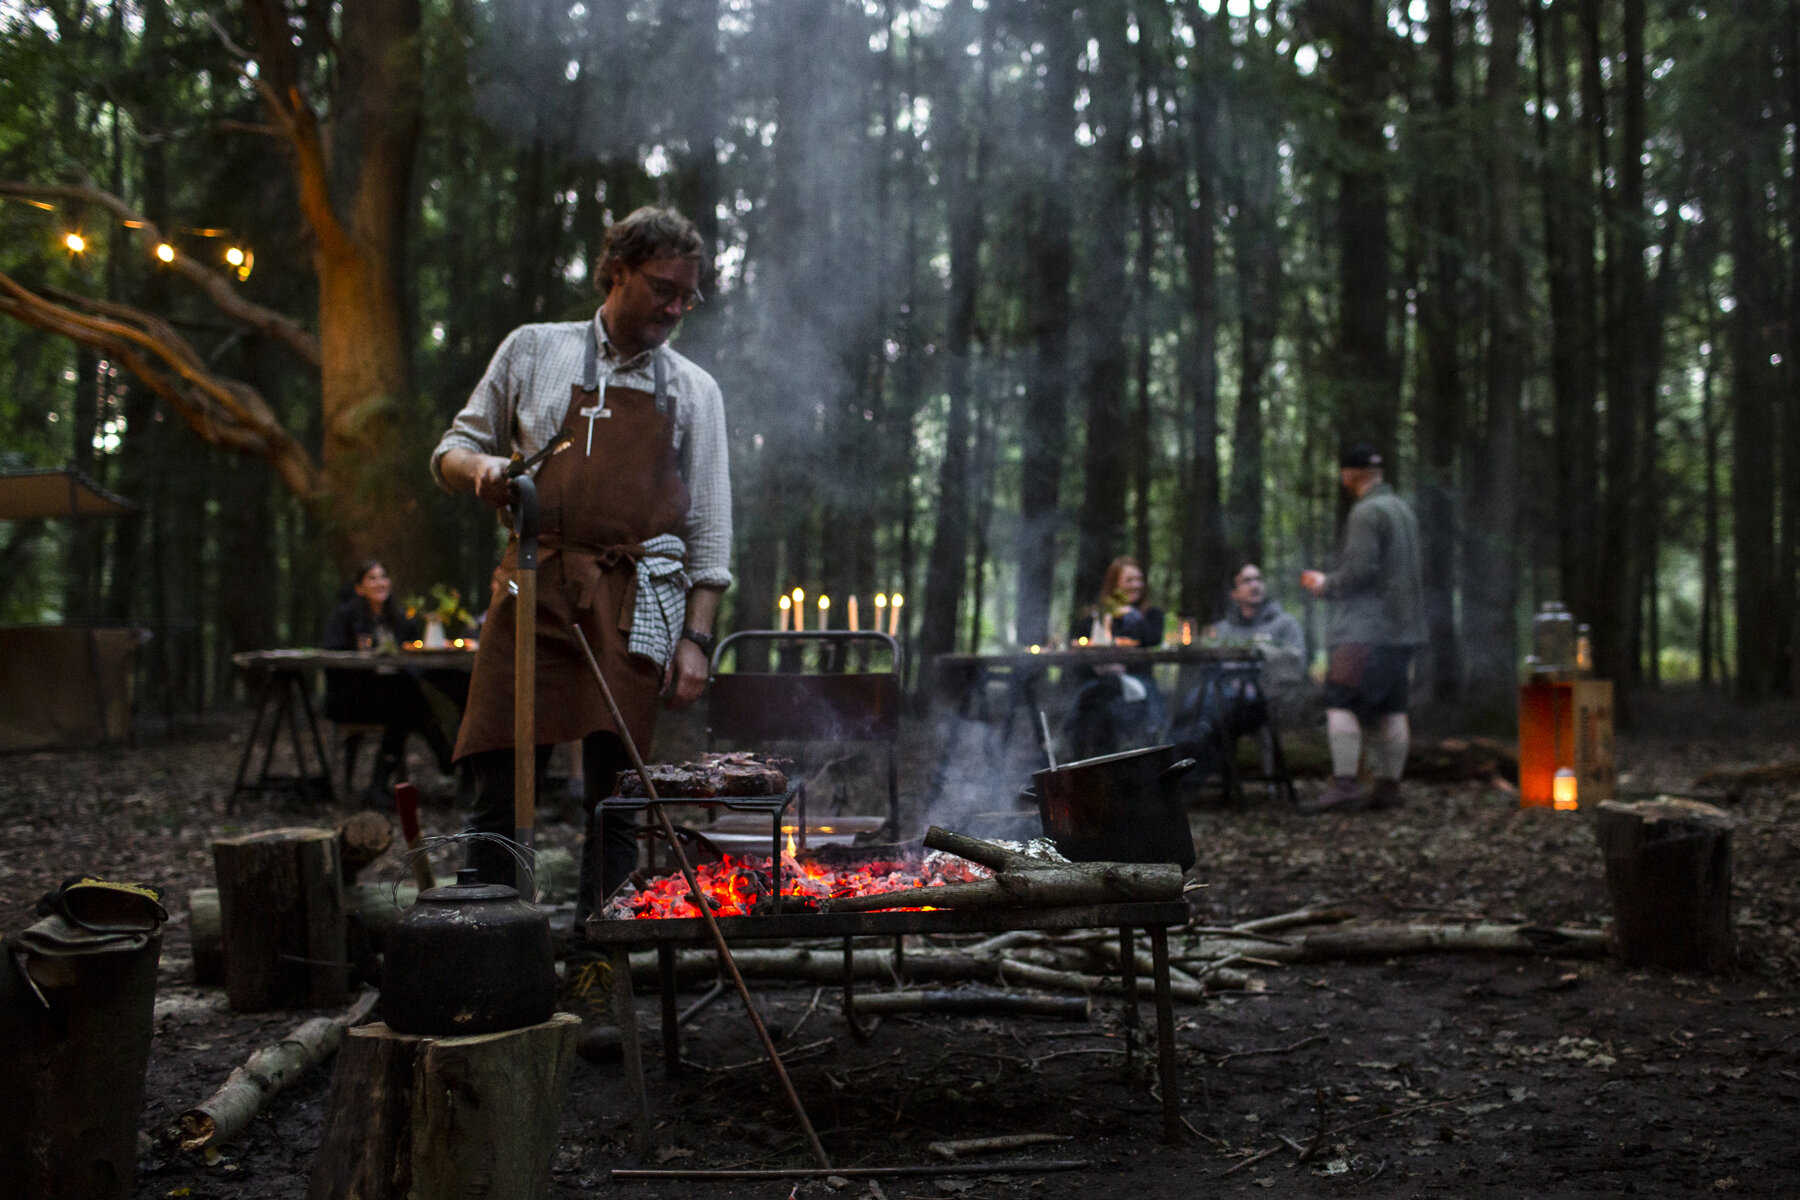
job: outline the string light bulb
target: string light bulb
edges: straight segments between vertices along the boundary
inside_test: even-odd
[[[166,242],[162,242],[157,245],[154,250],[155,257],[164,264],[169,264],[173,262],[176,255],[173,246]]]
[[[233,267],[241,267],[245,260],[244,250],[236,246],[231,246],[224,252],[224,260]]]
[[[85,238],[77,232],[71,231],[64,236],[63,243],[70,253],[78,255],[84,253],[87,247]]]

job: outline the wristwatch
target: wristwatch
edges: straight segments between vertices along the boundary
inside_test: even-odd
[[[694,643],[710,658],[715,645],[715,639],[713,635],[685,627],[680,636]]]

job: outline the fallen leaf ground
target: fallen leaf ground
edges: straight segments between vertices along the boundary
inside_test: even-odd
[[[1792,1134],[1800,1100],[1800,843],[1793,785],[1746,789],[1733,799],[1739,968],[1722,978],[1630,971],[1613,962],[1455,955],[1255,969],[1257,989],[1176,1008],[1188,1134],[1179,1146],[1163,1145],[1152,1061],[1116,1004],[1103,1004],[1088,1027],[1040,1020],[893,1018],[865,1045],[851,1038],[828,991],[759,987],[767,1018],[792,1053],[794,1082],[838,1165],[926,1163],[930,1141],[1031,1131],[1067,1137],[1025,1157],[1085,1159],[1081,1171],[881,1181],[885,1197],[1154,1195],[1353,1196],[1797,1195],[1800,1149]],[[211,1092],[248,1053],[313,1013],[231,1014],[220,990],[193,987],[184,919],[186,892],[211,883],[210,840],[230,831],[333,822],[345,814],[258,797],[225,811],[247,719],[230,714],[172,731],[149,729],[131,749],[13,756],[0,763],[0,918],[9,932],[29,924],[34,899],[63,875],[82,869],[165,887],[176,919],[167,932],[143,1128],[156,1129]],[[1199,796],[1191,813],[1201,859],[1201,918],[1216,924],[1337,900],[1371,919],[1512,919],[1596,927],[1609,917],[1589,816],[1520,810],[1510,794],[1485,784],[1415,786],[1401,812],[1308,818],[1257,794],[1232,806]],[[788,1197],[793,1185],[777,1182],[612,1184],[607,1171],[620,1165],[775,1166],[804,1162],[804,1149],[773,1079],[753,1066],[758,1046],[737,1005],[720,1001],[686,1030],[684,1054],[698,1066],[669,1081],[650,1059],[655,1152],[636,1160],[618,1066],[579,1062],[559,1133],[551,1196]],[[1626,791],[1683,791],[1702,770],[1791,759],[1800,717],[1791,706],[1745,711],[1700,695],[1647,697],[1617,751]],[[301,1197],[325,1112],[330,1072],[319,1071],[279,1098],[238,1143],[209,1162],[154,1150],[141,1160],[134,1197]],[[902,767],[910,808],[938,765],[939,729],[920,723]],[[950,765],[954,775],[973,752],[993,773],[987,788],[1016,789],[1031,763],[979,743]],[[458,829],[449,783],[416,763],[427,784],[429,832]],[[698,743],[693,719],[665,722],[663,751],[674,758]],[[838,1189],[813,1180],[799,1196],[875,1196],[863,1180]],[[548,819],[539,844],[572,847],[574,828]],[[641,1021],[653,1031],[655,998],[640,996]],[[587,1016],[591,1001],[570,994],[566,1004]]]

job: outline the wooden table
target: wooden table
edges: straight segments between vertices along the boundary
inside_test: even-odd
[[[315,791],[334,804],[337,798],[312,697],[310,673],[323,669],[380,672],[407,670],[439,670],[472,671],[475,657],[472,649],[401,650],[397,652],[293,648],[243,652],[233,655],[233,664],[250,679],[257,692],[255,717],[241,757],[226,808],[231,811],[240,792],[295,790],[308,797]],[[292,775],[270,771],[274,748],[285,725],[296,765]],[[258,777],[247,781],[248,764],[260,736],[264,745]],[[311,748],[310,762],[301,727],[302,718]],[[265,731],[262,720],[272,706],[274,714]]]

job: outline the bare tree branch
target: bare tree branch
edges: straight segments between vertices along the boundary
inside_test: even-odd
[[[64,296],[67,301],[104,315],[91,316],[65,304],[54,303],[0,272],[0,313],[90,347],[121,365],[168,403],[190,428],[206,442],[266,460],[292,492],[307,502],[319,499],[323,483],[320,470],[297,440],[282,427],[264,398],[247,384],[208,372],[196,351],[162,319],[118,303]]]
[[[292,318],[243,298],[222,274],[187,256],[178,254],[168,268],[194,284],[221,312],[279,343],[317,371],[322,366],[319,339]],[[164,240],[163,234],[124,200],[89,183],[55,185],[0,181],[0,196],[90,204],[109,212],[134,235],[144,235],[152,244]]]

